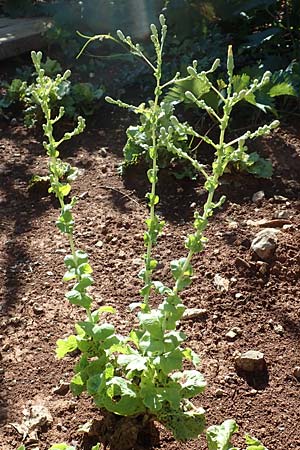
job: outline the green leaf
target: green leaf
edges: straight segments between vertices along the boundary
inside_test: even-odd
[[[230,441],[234,433],[238,432],[238,427],[235,421],[231,419],[225,421],[220,425],[214,425],[208,428],[206,432],[207,443],[208,445],[208,450],[237,450],[232,445]]]
[[[202,374],[195,370],[185,370],[185,371],[172,374],[171,377],[172,379],[180,384],[182,389],[181,393],[182,397],[188,399],[193,397],[203,392],[206,386],[206,383]]]
[[[245,439],[247,445],[247,449],[245,450],[269,450],[258,440],[246,434]]]
[[[71,335],[65,339],[61,339],[57,340],[56,355],[58,359],[62,359],[66,354],[72,352],[78,348],[78,344],[77,339],[75,335]]]
[[[64,444],[63,443],[59,444],[54,444],[48,449],[51,450],[76,450],[75,447],[71,446],[67,445],[69,444]],[[22,447],[21,447],[17,450],[22,450]],[[25,450],[25,448],[23,445],[24,450]]]
[[[72,446],[67,444],[54,444],[48,449],[51,450],[76,450],[75,447]],[[25,450],[24,444],[23,446],[19,447],[18,450]]]
[[[76,373],[71,380],[70,385],[71,392],[76,396],[79,396],[85,389],[85,384],[82,378],[80,373]]]
[[[198,366],[200,362],[200,358],[199,357],[194,351],[189,348],[185,348],[183,351],[183,354],[186,359],[192,362],[194,366]]]
[[[90,449],[92,450],[100,450],[100,445],[102,444],[99,443],[97,444]]]
[[[99,400],[108,411],[124,416],[130,416],[141,413],[145,412],[145,407],[142,402],[138,395],[138,387],[126,379],[116,376],[108,380],[106,384],[107,388],[106,395],[99,396]],[[97,401],[98,396],[95,396],[95,400]]]
[[[165,425],[165,427],[171,430],[176,440],[181,441],[185,441],[198,438],[201,433],[203,432],[205,424],[205,411],[201,408],[194,408],[190,407],[192,408],[187,411],[183,409],[173,410],[174,409],[166,410],[162,410],[158,415],[159,420]],[[213,450],[213,448],[208,449]]]
[[[127,355],[123,354],[124,355],[119,355],[117,360],[121,367],[122,366],[126,366],[127,371],[141,371],[146,370],[147,366],[147,358],[142,356],[138,354],[131,354]]]
[[[92,330],[92,335],[95,341],[103,341],[110,336],[114,334],[115,330],[114,326],[113,325],[108,323],[106,323],[99,325],[95,325]]]
[[[286,82],[281,82],[283,83],[274,84],[269,91],[269,95],[272,97],[274,97],[284,95],[295,96],[297,95],[294,88],[290,83]]]
[[[162,326],[163,320],[164,318],[162,313],[158,310],[153,310],[149,313],[138,312],[138,318],[141,326],[151,334],[151,337],[156,338],[162,338],[163,336],[163,330]]]
[[[182,351],[178,349],[177,349],[172,352],[164,354],[158,357],[154,360],[154,364],[163,371],[165,375],[167,375],[171,372],[175,370],[180,370],[182,367],[182,362],[183,358]]]

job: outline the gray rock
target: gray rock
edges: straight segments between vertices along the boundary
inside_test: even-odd
[[[261,259],[265,260],[269,260],[274,254],[277,247],[277,235],[279,232],[278,230],[271,228],[267,228],[257,233],[251,244],[251,250],[258,255]]]
[[[207,310],[204,308],[188,308],[184,311],[183,315],[182,320],[198,319],[202,319],[206,317],[207,315]]]
[[[260,190],[253,194],[252,198],[252,202],[256,203],[260,203],[265,197],[265,195],[264,191]]]
[[[277,210],[276,212],[275,210],[274,217],[276,219],[290,219],[292,214],[291,211],[285,210]]]
[[[232,341],[236,339],[238,336],[242,334],[242,330],[238,327],[234,327],[228,331],[225,336],[228,341]]]
[[[214,279],[214,284],[218,290],[227,292],[229,289],[229,281],[227,278],[223,277],[219,274],[215,274]]]
[[[256,372],[263,371],[266,367],[266,363],[264,358],[264,354],[261,352],[253,350],[251,350],[236,356],[235,360],[235,364],[236,368],[242,370],[246,372]]]

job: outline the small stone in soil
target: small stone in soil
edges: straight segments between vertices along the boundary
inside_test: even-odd
[[[263,261],[257,261],[256,266],[257,264],[258,270],[262,275],[266,275],[268,271],[269,267],[269,264]]]
[[[260,203],[265,197],[265,195],[264,191],[260,190],[253,194],[252,198],[252,202],[256,203]]]
[[[33,306],[33,310],[35,314],[39,315],[44,313],[44,309],[43,306],[38,303],[34,303]]]
[[[242,334],[242,330],[238,327],[234,327],[225,334],[227,335],[225,335],[228,341],[232,341],[236,339],[238,336]]]
[[[267,228],[257,233],[251,244],[251,250],[258,256],[263,260],[267,260],[271,258],[274,254],[277,247],[277,235],[279,231],[271,228]]]
[[[284,329],[282,325],[278,324],[276,326],[275,324],[273,328],[275,332],[275,333],[279,335],[283,335],[284,333]]]
[[[216,397],[220,398],[224,396],[225,392],[223,389],[219,388],[217,389],[216,389],[215,393]]]
[[[229,287],[229,281],[227,278],[223,277],[219,274],[216,274],[214,278],[214,285],[216,286],[218,290],[223,291],[228,291]]]
[[[95,244],[95,246],[101,248],[103,245],[103,241],[100,240],[96,242],[98,243]]]
[[[107,157],[107,151],[103,146],[99,151],[99,155],[102,157]]]
[[[290,219],[291,215],[291,212],[286,210],[277,210],[276,212],[275,210],[274,217],[276,219]]]
[[[207,315],[207,309],[201,308],[187,308],[184,313],[182,317],[182,320],[198,319],[202,319],[206,317]]]
[[[293,371],[293,375],[300,381],[300,366],[296,366]]]
[[[264,354],[259,351],[251,350],[239,355],[235,358],[235,364],[236,368],[242,370],[246,372],[256,372],[263,371],[266,367],[266,363],[264,358]]]

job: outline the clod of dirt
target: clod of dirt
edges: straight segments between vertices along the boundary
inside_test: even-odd
[[[266,368],[266,363],[264,358],[264,354],[259,351],[251,350],[236,356],[235,361],[235,365],[238,370],[241,370],[245,372],[251,373],[264,371]]]
[[[182,319],[183,320],[198,319],[202,319],[206,318],[208,313],[206,308],[187,308],[184,313]]]
[[[259,257],[264,260],[269,260],[274,254],[277,247],[277,235],[279,231],[272,228],[267,228],[257,233],[251,244],[251,250]]]
[[[24,419],[21,424],[17,423],[10,424],[23,436],[23,440],[27,439],[27,441],[32,442],[38,442],[38,433],[41,431],[42,427],[46,426],[52,423],[53,419],[50,412],[46,406],[39,404],[34,404],[29,409],[25,408],[23,411]]]
[[[65,382],[61,380],[59,385],[54,388],[52,392],[55,394],[63,396],[67,394],[69,390],[69,383]]]
[[[264,191],[260,190],[260,191],[255,192],[252,197],[252,202],[257,203],[261,203],[264,198],[265,198],[265,194]]]

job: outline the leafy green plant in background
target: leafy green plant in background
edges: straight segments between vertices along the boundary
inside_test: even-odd
[[[49,177],[44,177],[34,176],[31,183],[48,179],[50,183],[50,187],[49,192],[53,192],[61,202],[65,195],[68,195],[70,191],[70,186],[68,183],[76,178],[77,174],[77,169],[62,161],[59,157],[59,147],[62,143],[83,132],[85,125],[85,120],[79,115],[77,126],[70,132],[65,133],[60,140],[56,140],[53,135],[53,127],[65,115],[65,109],[61,105],[57,116],[53,117],[52,106],[52,98],[59,99],[61,90],[63,90],[66,82],[70,75],[70,71],[66,71],[63,75],[58,74],[54,80],[46,75],[45,71],[42,67],[42,53],[32,51],[31,56],[37,75],[35,83],[31,85],[30,94],[36,105],[40,107],[44,122],[43,127],[44,134],[47,139],[43,144],[49,158]]]
[[[100,106],[99,102],[104,93],[104,88],[100,86],[97,89],[92,83],[84,82],[71,83],[70,78],[71,72],[67,71],[69,75],[60,82],[58,86],[52,89],[49,93],[51,107],[53,111],[58,110],[60,105],[64,107],[65,116],[74,120],[78,115],[83,114],[86,116],[92,116]],[[25,66],[23,71],[18,71],[19,78],[13,79],[11,83],[2,83],[5,92],[2,98],[0,98],[0,110],[2,115],[6,116],[12,108],[18,105],[23,109],[24,123],[26,126],[30,127],[42,121],[43,115],[40,105],[36,102],[34,93],[36,89],[36,79],[38,75],[37,71],[30,67]],[[49,78],[49,83],[59,75],[63,69],[57,60],[47,57],[45,62],[40,62],[40,67],[44,72],[44,76]]]

